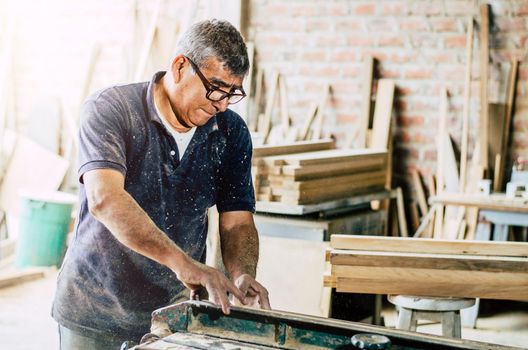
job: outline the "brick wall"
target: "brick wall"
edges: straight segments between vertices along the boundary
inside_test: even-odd
[[[301,123],[312,101],[317,100],[324,83],[331,83],[334,92],[325,127],[337,136],[340,145],[348,134],[356,132],[360,102],[362,62],[367,54],[379,59],[378,76],[395,79],[398,88],[396,100],[397,112],[395,135],[395,181],[401,182],[411,166],[427,172],[435,170],[436,150],[434,142],[438,121],[440,87],[445,84],[450,92],[449,129],[458,143],[460,139],[467,16],[473,14],[479,22],[478,7],[473,0],[423,0],[349,1],[302,0],[294,1],[268,0],[249,0],[247,37],[256,43],[258,65],[267,69],[269,79],[274,68],[285,75],[290,111],[295,123]],[[25,0],[10,0],[2,3],[2,31],[6,28],[6,17],[15,20],[14,43],[14,68],[17,118],[21,129],[34,117],[29,115],[31,102],[38,96],[50,94],[75,102],[82,90],[82,78],[92,44],[95,40],[104,46],[89,91],[114,83],[128,81],[154,7],[154,1],[140,0],[136,13],[132,0],[94,1],[51,0],[44,2]],[[490,97],[503,98],[505,70],[511,56],[521,60],[514,121],[512,155],[528,155],[528,61],[526,55],[528,44],[528,1],[524,0],[491,1],[495,23],[491,46],[491,78],[503,82],[490,85]],[[471,134],[474,139],[478,129],[479,94],[478,39],[474,51],[471,115]],[[163,1],[162,16],[167,26],[181,19],[183,1]],[[148,73],[163,68],[169,57],[157,46],[157,57],[147,66]],[[164,42],[170,39],[165,30],[160,38]],[[0,34],[0,45],[5,37]]]
[[[471,0],[419,1],[406,0],[383,1],[303,1],[251,0],[248,37],[255,42],[259,64],[269,70],[277,70],[285,75],[293,120],[299,121],[306,115],[311,101],[317,100],[319,91],[326,81],[333,86],[332,110],[326,125],[342,145],[347,133],[355,133],[360,111],[361,68],[365,56],[372,55],[379,60],[379,77],[395,79],[397,86],[395,144],[395,180],[399,183],[413,166],[427,173],[435,171],[436,157],[435,137],[437,130],[440,101],[440,89],[444,84],[450,93],[448,129],[458,143],[461,134],[466,46],[467,16],[472,15],[480,22],[478,4]],[[511,1],[490,1],[495,19],[494,33],[490,45],[492,61],[490,77],[498,82],[490,81],[490,99],[504,100],[504,81],[511,56],[521,60],[515,112],[512,154],[528,156],[528,58],[526,54],[528,45],[528,2],[524,0]],[[479,94],[478,32],[474,50],[470,134],[473,141],[478,131]]]

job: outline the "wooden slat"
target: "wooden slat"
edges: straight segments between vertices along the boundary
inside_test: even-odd
[[[251,116],[251,121],[249,125],[251,131],[262,131],[258,129],[261,123],[259,122],[262,94],[264,78],[264,70],[259,67],[257,71],[257,74],[255,86],[255,94],[250,116]]]
[[[318,107],[316,116],[314,122],[313,132],[312,136],[312,140],[316,140],[321,138],[322,130],[324,122],[324,118],[326,110],[326,105],[328,104],[328,100],[330,96],[330,85],[326,84],[323,89],[323,91],[321,95],[321,99]]]
[[[386,162],[384,158],[374,158],[370,159],[366,159],[359,162],[346,162],[322,165],[304,166],[294,166],[286,165],[281,167],[279,174],[287,175],[291,176],[294,180],[306,180],[328,176],[344,175],[359,171],[359,170],[364,171],[386,169]]]
[[[253,148],[253,158],[258,158],[263,157],[306,152],[310,152],[322,150],[335,149],[335,141],[332,139],[323,139],[315,141],[299,141],[291,143],[279,145],[268,145],[258,146]]]
[[[300,133],[299,140],[309,140],[310,136],[310,129],[318,111],[319,106],[315,103],[313,103],[310,107],[308,115],[302,128]]]
[[[408,237],[407,220],[406,222],[405,210],[404,206],[403,193],[401,187],[396,188],[397,194],[397,198],[396,196],[397,203],[398,223],[399,225],[400,235],[404,237]]]
[[[454,205],[501,211],[521,213],[528,213],[528,199],[520,198],[509,198],[502,194],[485,195],[479,194],[469,194],[446,193],[430,198],[431,202],[436,203],[440,203],[444,205]]]
[[[444,144],[446,139],[445,135],[447,132],[447,110],[448,98],[447,89],[443,87],[440,96],[441,99],[439,121],[438,148],[437,147],[438,156],[437,160],[436,189],[437,193],[442,193],[444,190],[444,185],[445,149]],[[443,205],[437,205],[435,211],[435,217],[433,238],[441,238],[443,230],[444,210]]]
[[[147,64],[154,41],[156,37],[157,28],[161,10],[161,5],[162,1],[158,0],[155,6],[150,20],[149,27],[146,32],[145,40],[139,58],[134,76],[134,81],[138,82],[142,80],[144,75]]]
[[[504,189],[504,178],[506,158],[508,151],[511,123],[513,116],[513,112],[515,101],[518,64],[517,59],[513,59],[511,65],[508,83],[506,101],[506,108],[504,126],[504,133],[502,139],[500,160],[501,158],[501,163],[498,168],[495,169],[494,190],[496,193]]]
[[[271,158],[271,157],[264,159],[268,164],[277,165],[281,165],[283,164],[295,166],[301,166],[320,165],[332,163],[352,161],[357,161],[359,162],[365,159],[378,158],[385,158],[388,152],[384,150],[358,149],[351,150],[349,149],[337,149],[335,150],[326,150],[293,154],[279,156]]]
[[[495,272],[522,272],[526,273],[528,278],[528,258],[524,257],[484,256],[452,254],[435,254],[400,252],[363,251],[355,250],[332,250],[330,260],[333,272],[336,265],[361,266],[384,267],[393,267],[431,269],[448,270],[484,271]]]
[[[489,4],[482,4],[480,7],[481,20],[480,27],[480,105],[479,139],[480,147],[480,164],[486,172],[488,169],[488,129],[489,125],[488,96],[488,83],[489,49]]]
[[[469,116],[470,108],[471,86],[471,82],[472,62],[474,22],[473,16],[468,17],[466,45],[466,69],[465,76],[464,97],[462,131],[460,165],[460,173],[459,192],[464,192],[466,187],[467,169],[468,138],[469,132]]]
[[[270,84],[270,88],[263,118],[262,119],[262,125],[259,125],[258,130],[263,133],[264,143],[266,143],[268,137],[271,129],[272,123],[272,116],[273,108],[275,103],[280,75],[278,72],[274,72]]]
[[[292,181],[290,177],[286,177],[274,175],[270,175],[270,181],[280,183],[280,185],[283,189],[298,190],[304,190],[315,189],[328,186],[346,184],[360,183],[371,178],[380,178],[385,176],[385,170],[381,170],[372,172],[373,171],[355,173],[350,175],[330,177],[301,181]]]
[[[363,69],[361,110],[360,119],[359,133],[358,134],[359,138],[357,142],[359,147],[367,147],[367,135],[369,127],[370,116],[371,112],[371,107],[372,85],[374,69],[374,58],[371,56],[366,57]],[[352,142],[349,142],[348,147],[352,146]]]
[[[477,241],[442,240],[428,239],[398,238],[371,236],[343,235],[336,235],[332,235],[330,244],[333,249],[338,249],[342,250],[346,249],[375,251],[400,252],[418,252],[432,254],[456,254],[479,255],[506,256],[519,257],[528,257],[528,243],[522,242]]]
[[[369,147],[379,149],[388,149],[390,127],[391,125],[391,120],[395,87],[394,81],[389,79],[380,79],[378,83],[378,87],[375,106],[371,142]]]
[[[37,279],[45,277],[47,272],[52,269],[48,267],[44,268],[36,268],[29,268],[21,270],[12,271],[0,273],[0,288],[4,288],[9,287]]]
[[[412,175],[414,187],[416,192],[416,196],[422,216],[426,215],[428,211],[428,206],[425,194],[420,176],[420,175],[417,169],[413,169],[412,171]]]
[[[350,278],[341,278],[333,276],[326,283],[334,284],[338,292],[346,292],[380,294],[395,294],[446,297],[474,297],[513,300],[528,300],[527,274],[495,273],[480,273],[476,271],[450,271],[419,269],[394,268],[359,268],[354,271],[349,271],[355,276]]]

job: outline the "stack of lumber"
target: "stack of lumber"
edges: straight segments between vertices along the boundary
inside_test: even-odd
[[[258,184],[256,187],[257,199],[261,201],[275,201],[287,204],[297,205],[319,203],[325,201],[333,200],[378,189],[383,189],[386,183],[387,165],[387,150],[359,149],[326,149],[326,150],[258,157],[262,153],[256,152],[257,157],[253,159],[254,178]],[[314,145],[312,141],[304,144]],[[320,140],[319,145],[324,144]]]
[[[338,292],[389,294],[401,294],[421,296],[456,297],[474,297],[513,300],[528,300],[528,243],[513,242],[464,241],[365,236],[333,235],[331,239],[331,248],[326,256],[331,265],[331,275],[325,276],[325,286],[336,288]]]

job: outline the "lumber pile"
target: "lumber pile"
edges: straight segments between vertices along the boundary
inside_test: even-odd
[[[324,149],[316,151],[259,157],[253,158],[253,172],[256,183],[257,199],[261,201],[275,201],[293,205],[310,204],[337,199],[378,189],[383,189],[386,183],[387,165],[387,150],[357,149]],[[321,147],[330,145],[320,141],[316,144]],[[255,154],[267,154],[257,148]],[[307,142],[306,145],[314,146],[313,142]],[[294,148],[295,144],[287,146],[280,146]]]
[[[325,286],[335,288],[340,292],[387,294],[399,294],[423,296],[454,297],[472,297],[512,300],[528,300],[528,244],[515,242],[466,241],[342,235],[333,235],[327,257],[331,265],[331,274],[326,276],[324,280]]]

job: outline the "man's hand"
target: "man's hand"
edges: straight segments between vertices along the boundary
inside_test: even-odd
[[[235,280],[235,284],[245,297],[246,298],[240,299],[243,305],[253,307],[270,310],[271,309],[269,301],[268,292],[266,288],[264,287],[248,274],[242,274]]]
[[[202,287],[206,288],[209,295],[209,300],[214,303],[221,306],[224,313],[229,315],[230,311],[230,303],[228,297],[228,293],[230,293],[244,305],[245,294],[240,291],[223,273],[218,270],[200,263],[190,258],[189,258],[184,265],[178,268],[178,271],[173,271],[176,273],[177,277],[185,286],[191,290],[191,298],[197,294]]]

